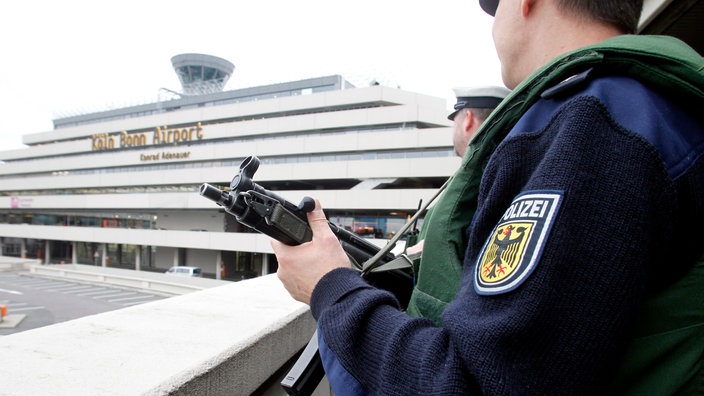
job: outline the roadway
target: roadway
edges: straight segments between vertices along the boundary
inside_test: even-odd
[[[162,299],[167,297],[134,290],[127,290],[100,285],[93,285],[63,280],[49,279],[29,276],[29,272],[25,271],[0,272],[0,305],[7,305],[7,315],[25,315],[16,327],[5,328],[0,322],[0,336],[7,335],[99,313]]]

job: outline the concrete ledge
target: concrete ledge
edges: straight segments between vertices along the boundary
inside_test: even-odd
[[[231,284],[18,333],[0,338],[2,385],[0,392],[4,395],[50,394],[55,395],[157,395],[170,394],[199,395],[250,395],[307,343],[315,328],[315,324],[306,305],[294,301],[283,288],[277,276],[273,274]]]
[[[27,315],[21,314],[7,314],[9,315],[4,316],[0,322],[0,329],[14,328],[17,327],[26,316]]]
[[[26,259],[14,257],[4,256],[0,256],[0,271],[19,271],[28,269],[30,265],[35,264],[39,264],[41,260],[33,259]]]
[[[158,273],[77,264],[67,264],[43,265],[31,264],[28,271],[34,276],[62,279],[93,284],[103,284],[111,286],[134,289],[172,296],[184,294],[233,283],[229,281],[202,278],[180,277]]]

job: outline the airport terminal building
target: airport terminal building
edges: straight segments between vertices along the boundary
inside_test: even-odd
[[[3,255],[36,258],[46,263],[80,263],[162,272],[174,265],[200,266],[206,276],[237,280],[273,272],[277,268],[267,237],[244,227],[213,202],[199,195],[199,187],[205,182],[226,190],[244,158],[255,155],[262,161],[253,181],[296,204],[305,196],[319,197],[331,221],[381,243],[395,233],[418,208],[421,200],[427,201],[460,164],[453,151],[446,100],[379,85],[355,88],[340,75],[336,75],[228,91],[222,90],[235,66],[223,59],[201,54],[180,54],[171,60],[182,83],[182,92],[166,101],[56,119],[53,130],[23,136],[27,148],[0,152],[0,233]]]

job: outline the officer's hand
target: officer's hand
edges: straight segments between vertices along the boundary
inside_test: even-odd
[[[350,267],[349,260],[336,237],[331,230],[318,200],[316,199],[315,209],[307,215],[313,236],[311,241],[297,246],[289,246],[273,239],[271,245],[277,257],[279,265],[277,274],[284,286],[294,299],[309,305],[312,292],[320,279],[331,270],[341,267]]]

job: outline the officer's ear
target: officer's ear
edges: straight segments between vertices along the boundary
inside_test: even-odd
[[[527,15],[531,14],[535,7],[538,2],[535,0],[520,0],[521,15],[524,17],[529,16]]]
[[[473,125],[477,120],[472,111],[468,108],[466,108],[465,110],[464,108],[465,115],[462,120],[462,126],[461,124],[462,129],[466,134],[471,132],[472,131]]]

